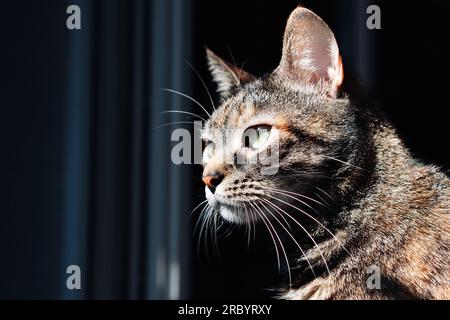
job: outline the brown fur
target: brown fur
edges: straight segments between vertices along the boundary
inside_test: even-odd
[[[296,255],[295,264],[297,268],[292,273],[291,289],[286,284],[281,286],[281,297],[288,299],[450,299],[450,274],[449,269],[450,247],[449,219],[450,203],[450,179],[436,167],[423,164],[412,157],[385,116],[368,102],[358,86],[352,86],[348,79],[341,91],[336,91],[342,80],[342,67],[338,53],[325,47],[337,48],[333,34],[322,20],[309,10],[297,7],[289,19],[284,39],[283,55],[279,67],[271,74],[261,79],[239,73],[209,51],[208,58],[214,79],[218,82],[223,103],[205,125],[204,134],[209,140],[217,142],[217,132],[235,131],[226,134],[225,152],[232,155],[242,151],[230,143],[258,118],[258,124],[270,125],[279,132],[280,152],[280,170],[275,176],[265,176],[260,173],[261,165],[220,164],[219,155],[214,156],[205,163],[204,175],[219,173],[223,178],[213,194],[209,194],[210,205],[228,221],[240,223],[263,222],[271,234],[270,223],[274,225],[273,234],[284,233],[281,217],[285,218],[301,248],[290,243],[289,252]],[[367,286],[368,270],[372,266],[378,267],[381,273],[381,289],[371,289]],[[313,64],[319,60],[330,65]],[[315,272],[313,277],[308,261]],[[330,202],[327,206],[324,197]]]

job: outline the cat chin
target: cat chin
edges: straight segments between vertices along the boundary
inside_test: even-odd
[[[223,219],[231,223],[239,224],[243,224],[249,221],[243,216],[243,212],[239,212],[238,208],[229,206],[227,205],[221,205],[219,211],[219,212]]]

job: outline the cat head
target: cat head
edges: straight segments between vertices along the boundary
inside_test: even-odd
[[[355,128],[354,112],[347,98],[341,96],[339,90],[344,78],[342,64],[337,43],[332,32],[322,19],[308,9],[298,7],[291,13],[285,30],[281,60],[278,67],[270,74],[260,79],[222,59],[207,49],[207,57],[210,70],[222,99],[220,106],[206,123],[202,131],[203,138],[207,141],[203,156],[205,191],[209,203],[228,221],[240,223],[264,219],[288,209],[292,211],[294,207],[304,210],[317,204],[334,182],[335,175],[350,168],[344,164],[351,155],[352,146],[358,134]],[[267,161],[276,159],[277,169],[265,174],[263,169],[274,164]]]

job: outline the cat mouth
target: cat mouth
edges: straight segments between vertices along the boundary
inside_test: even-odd
[[[246,222],[247,221],[248,223],[248,217],[245,216],[246,212],[245,207],[243,206],[231,205],[219,202],[218,205],[218,211],[222,217],[224,219],[229,222],[233,223],[242,224]]]
[[[243,224],[247,223],[251,220],[252,216],[249,216],[249,208],[244,202],[232,199],[228,199],[223,197],[216,194],[212,194],[207,188],[206,197],[208,201],[210,206],[214,208],[217,213],[225,220],[231,223],[239,224]]]
[[[223,219],[231,223],[242,224],[249,220],[247,216],[246,218],[246,213],[245,206],[236,202],[236,203],[229,201],[224,201],[217,199],[208,199],[210,204],[215,210]]]

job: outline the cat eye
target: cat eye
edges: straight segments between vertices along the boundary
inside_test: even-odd
[[[203,161],[205,162],[209,161],[209,159],[213,156],[215,149],[215,144],[211,141],[207,141],[206,140],[205,145],[203,152]]]
[[[257,125],[247,128],[244,132],[244,146],[247,148],[258,149],[262,147],[268,140],[271,134],[271,132],[272,126],[268,125]]]

